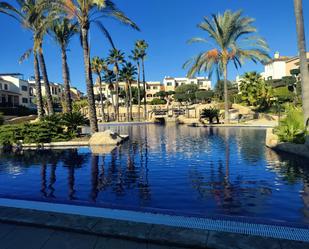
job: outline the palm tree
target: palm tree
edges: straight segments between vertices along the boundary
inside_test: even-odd
[[[134,50],[131,51],[132,55],[130,57],[132,60],[136,62],[137,68],[137,88],[138,98],[137,96],[138,102],[138,121],[140,121],[140,116],[141,98],[140,81],[140,58],[141,60],[140,50],[135,46]]]
[[[219,76],[223,74],[224,80],[225,121],[225,123],[229,123],[228,82],[228,64],[232,61],[236,68],[241,67],[246,59],[252,60],[254,62],[262,62],[266,61],[270,58],[267,52],[268,50],[268,46],[265,40],[256,35],[257,30],[253,25],[254,19],[247,17],[243,17],[241,11],[233,12],[228,10],[222,14],[213,15],[211,20],[206,17],[198,26],[201,30],[206,31],[210,39],[208,40],[201,38],[193,38],[188,42],[208,42],[210,41],[214,43],[214,47],[210,50],[202,52],[192,59],[188,60],[184,65],[184,69],[190,66],[188,73],[188,77],[191,77],[197,73],[208,72],[210,76],[215,70]]]
[[[53,108],[52,101],[47,73],[42,47],[43,42],[43,38],[47,30],[48,26],[55,16],[55,12],[48,3],[47,1],[41,0],[18,0],[17,3],[19,7],[18,10],[14,8],[10,5],[1,1],[1,12],[6,14],[12,17],[22,24],[22,26],[26,28],[32,32],[33,38],[33,48],[28,50],[21,58],[20,62],[29,57],[32,51],[34,58],[34,63],[35,83],[36,87],[37,101],[38,117],[42,118],[44,114],[43,109],[43,105],[41,88],[39,64],[41,65],[42,72],[46,90],[46,94],[48,101],[48,110],[49,114],[53,114]]]
[[[125,92],[126,90],[126,97],[127,115],[127,120],[128,122],[133,120],[132,113],[132,90],[131,85],[132,83],[135,79],[135,75],[137,74],[136,70],[137,70],[135,66],[130,62],[126,62],[120,72],[120,79],[126,82]]]
[[[146,88],[145,71],[145,65],[146,51],[148,47],[148,45],[145,40],[137,40],[135,44],[136,49],[140,50],[139,51],[140,56],[142,64],[142,74],[143,82],[144,98],[144,119],[147,120],[147,110],[146,93]]]
[[[309,74],[307,58],[306,51],[306,43],[304,25],[303,9],[302,4],[302,0],[294,0],[294,4],[296,20],[297,35],[298,41],[298,45],[300,60],[301,81],[302,87],[302,94],[303,110],[305,119],[305,123],[309,118]]]
[[[113,48],[112,50],[111,48],[109,55],[107,59],[108,64],[113,65],[113,71],[116,77],[115,88],[116,86],[116,104],[115,102],[116,110],[116,118],[118,122],[119,120],[119,74],[120,70],[119,66],[125,62],[125,56],[123,52],[115,48]]]
[[[93,88],[93,83],[91,71],[90,58],[89,38],[88,36],[90,28],[91,23],[96,23],[107,37],[107,38],[111,38],[108,32],[101,21],[99,20],[105,17],[111,17],[116,19],[121,22],[134,28],[134,29],[138,29],[137,25],[127,17],[126,17],[124,13],[119,10],[114,3],[110,0],[58,0],[53,2],[65,10],[69,16],[76,19],[79,25],[82,45],[83,49],[85,75],[87,88],[87,93],[89,108],[89,115],[91,130],[93,132],[97,132],[98,129],[95,104]]]
[[[102,77],[101,75],[102,71],[106,69],[107,68],[107,64],[106,61],[98,57],[93,57],[91,62],[91,66],[93,73],[97,74],[98,78],[99,86],[99,91],[101,108],[102,116],[102,121],[106,120],[105,119],[104,104],[104,100],[102,90]]]
[[[67,51],[69,43],[71,39],[78,31],[77,25],[76,23],[72,23],[69,19],[65,18],[62,19],[54,21],[50,29],[50,33],[54,39],[55,41],[59,46],[61,50],[62,64],[62,73],[64,85],[64,101],[65,99],[64,112],[67,113],[71,113],[72,111],[72,103],[70,85],[70,78],[69,69],[67,61]]]
[[[114,101],[114,91],[115,89],[114,84],[116,77],[113,71],[108,69],[104,71],[103,80],[107,85],[107,87],[110,93],[112,104],[112,105],[114,109],[114,116],[116,113],[116,109]]]

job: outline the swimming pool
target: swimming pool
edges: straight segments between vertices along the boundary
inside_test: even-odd
[[[95,206],[114,207],[122,209],[144,210],[194,216],[212,216],[245,217],[263,220],[283,221],[296,223],[309,224],[309,163],[300,158],[275,153],[264,146],[266,130],[254,128],[211,128],[179,126],[172,124],[164,126],[149,124],[150,125],[114,126],[110,128],[121,133],[130,135],[130,140],[109,153],[109,149],[92,153],[90,148],[58,150],[26,151],[0,155],[0,197]]]

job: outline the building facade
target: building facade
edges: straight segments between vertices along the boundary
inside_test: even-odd
[[[266,64],[264,66],[264,71],[262,75],[265,80],[278,79],[282,79],[282,78],[287,76],[291,76],[291,70],[295,69],[299,69],[299,65],[300,61],[298,56],[281,56],[279,52],[276,52],[273,59]],[[309,59],[309,51],[307,54],[307,58]]]
[[[175,91],[177,87],[182,85],[193,84],[198,85],[199,89],[208,90],[212,89],[211,88],[211,82],[207,77],[203,77],[187,78],[186,77],[182,78],[177,78],[166,76],[163,80],[164,91]]]
[[[7,74],[9,75],[4,75],[0,76],[0,105],[4,107],[11,107],[24,106],[30,108],[33,106],[30,95],[30,89],[28,81],[22,79],[22,75],[20,74],[13,74],[11,75]]]

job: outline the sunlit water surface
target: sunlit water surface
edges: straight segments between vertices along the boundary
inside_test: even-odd
[[[157,125],[112,126],[111,129],[130,136],[130,140],[111,152],[109,148],[93,150],[86,148],[64,150],[26,151],[18,153],[1,153],[0,158],[0,196],[20,199],[43,200],[51,202],[71,203],[94,206],[114,206],[118,208],[144,210],[154,210],[162,212],[172,212],[177,214],[211,216],[215,215],[240,216],[270,220],[277,220],[309,224],[309,163],[302,159],[276,153],[264,147],[265,130],[249,128],[200,128],[171,125],[163,126]]]

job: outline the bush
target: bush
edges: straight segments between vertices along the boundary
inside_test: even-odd
[[[212,91],[199,91],[195,94],[196,96],[196,100],[201,101],[210,101],[214,96],[214,92]]]
[[[293,106],[289,106],[286,110],[286,117],[281,121],[280,121],[279,125],[275,130],[275,132],[278,136],[280,141],[283,142],[289,142],[301,144],[305,143],[305,137],[307,132],[304,123],[304,117],[301,109]]]
[[[220,110],[215,108],[207,108],[203,109],[201,113],[200,118],[206,118],[204,119],[208,118],[209,122],[209,123],[213,123],[213,119],[216,118],[218,124],[219,122],[219,120]]]
[[[163,105],[167,103],[168,102],[164,99],[154,98],[153,100],[148,103],[151,105]]]
[[[2,115],[13,116],[24,116],[33,115],[37,114],[37,111],[33,109],[30,109],[24,106],[19,106],[17,107],[0,107],[0,112],[4,114]]]
[[[292,102],[294,99],[294,93],[290,92],[287,86],[283,86],[285,87],[279,87],[274,89],[274,96],[277,97],[280,102]]]
[[[0,125],[3,125],[4,121],[4,118],[2,113],[0,113]]]
[[[77,133],[77,127],[80,125],[84,125],[89,123],[88,119],[87,119],[80,113],[74,113],[70,114],[57,114],[50,116],[48,116],[36,123],[13,125],[9,125],[1,126],[0,131],[0,144],[6,146],[18,143],[21,141],[25,143],[35,143],[39,144],[60,141],[65,141],[70,139],[76,137]]]

